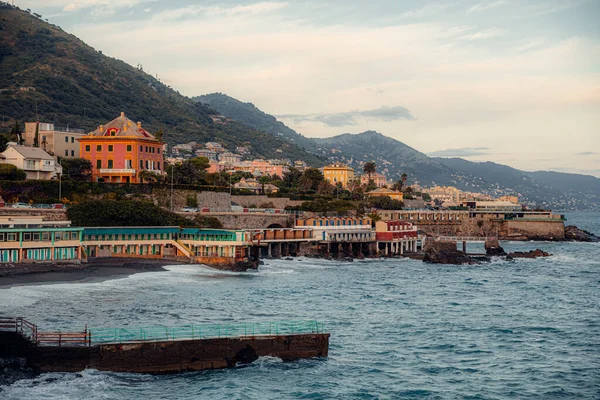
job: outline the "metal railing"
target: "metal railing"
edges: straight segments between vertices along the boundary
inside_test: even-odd
[[[188,325],[176,327],[159,326],[149,327],[95,328],[90,329],[91,342],[95,344],[108,343],[117,343],[147,341],[163,341],[192,339],[237,338],[263,336],[273,336],[324,332],[324,323],[313,320],[308,321],[262,322],[227,324]]]
[[[14,318],[0,317],[0,330],[16,332],[24,338],[37,345],[62,347],[89,346],[100,344],[121,343],[147,341],[164,341],[227,338],[238,338],[316,333],[324,333],[324,323],[313,320],[222,324],[187,325],[175,327],[160,326],[144,327],[98,328],[88,329],[87,324],[83,332],[39,332],[37,326],[21,317]]]
[[[83,332],[38,332],[38,326],[21,317],[13,318],[0,317],[0,330],[14,331],[27,340],[37,345],[57,346],[62,347],[63,345],[68,346],[90,346],[91,342],[87,325]]]

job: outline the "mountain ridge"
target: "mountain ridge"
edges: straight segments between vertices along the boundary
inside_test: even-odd
[[[388,178],[399,179],[402,173],[407,173],[413,182],[417,181],[423,185],[451,185],[463,190],[486,193],[492,195],[519,194],[528,205],[566,209],[600,209],[600,179],[586,175],[538,171],[532,172],[522,171],[509,166],[491,162],[474,162],[459,158],[431,157],[397,140],[375,131],[366,131],[358,134],[344,133],[328,138],[306,138],[274,117],[257,108],[251,103],[245,103],[221,93],[195,97],[233,119],[250,124],[257,118],[263,122],[268,121],[272,124],[267,132],[281,131],[283,126],[297,135],[314,142],[316,146],[315,153],[326,157],[329,162],[339,161],[346,163],[360,171],[364,162],[375,161],[378,166],[378,171],[384,172]],[[244,105],[244,112],[238,112],[236,106]],[[252,112],[261,114],[257,117],[251,115]],[[220,109],[225,102],[228,107]]]
[[[193,141],[199,142],[218,141],[230,149],[244,145],[249,146],[255,156],[273,158],[307,159],[315,163],[323,163],[320,159],[289,142],[235,121],[224,124],[215,123],[211,117],[218,112],[181,94],[145,72],[122,61],[107,56],[96,50],[73,35],[26,12],[5,3],[0,3],[0,113],[20,121],[34,121],[38,119],[61,126],[68,126],[91,131],[104,122],[112,120],[123,110],[131,119],[141,121],[150,131],[155,132],[160,129],[164,131],[164,140],[171,145]],[[7,129],[8,121],[3,127]]]

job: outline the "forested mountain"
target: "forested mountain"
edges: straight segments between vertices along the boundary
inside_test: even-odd
[[[285,125],[274,117],[260,110],[250,103],[245,103],[220,93],[196,97],[195,99],[209,104],[223,114],[241,122],[296,143],[302,140],[303,146],[316,154],[327,157],[328,162],[339,161],[349,164],[359,173],[365,161],[375,161],[379,171],[384,173],[390,179],[399,179],[402,173],[408,174],[410,183],[418,183],[424,186],[435,185],[452,185],[464,190],[487,193],[496,196],[507,194],[519,194],[528,205],[568,210],[579,210],[600,209],[600,179],[590,176],[552,172],[525,172],[503,165],[490,162],[479,163],[457,158],[432,158],[394,139],[373,131],[356,134],[347,133],[324,139],[312,139],[304,137]],[[311,141],[314,145],[306,144]]]
[[[265,113],[249,102],[245,103],[222,93],[213,93],[205,95],[193,97],[192,99],[205,104],[215,109],[223,115],[244,123],[249,126],[277,137],[281,137],[311,152],[316,152],[316,146],[313,140],[303,136],[279,121],[273,116]]]
[[[230,148],[247,144],[254,155],[276,158],[286,157],[295,160],[301,159],[317,164],[322,161],[289,142],[235,121],[216,124],[210,116],[219,112],[180,94],[137,67],[133,67],[124,62],[104,55],[75,37],[31,14],[0,2],[0,112],[3,116],[3,130],[16,119],[21,122],[38,120],[90,131],[99,125],[113,119],[123,110],[132,120],[139,120],[151,131],[163,130],[165,141],[170,144],[216,141]]]

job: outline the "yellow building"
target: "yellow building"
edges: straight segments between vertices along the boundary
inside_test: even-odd
[[[387,196],[395,200],[403,201],[403,193],[399,191],[391,190],[393,189],[382,188],[378,188],[378,189],[365,193],[370,197],[378,197]]]
[[[335,162],[335,163],[330,165],[323,168],[324,178],[333,185],[336,185],[339,181],[342,185],[342,187],[347,188],[348,184],[354,177],[354,170],[348,166],[344,164]]]
[[[519,204],[519,200],[517,196],[507,195],[497,198],[496,200],[501,201],[509,202],[515,204]]]

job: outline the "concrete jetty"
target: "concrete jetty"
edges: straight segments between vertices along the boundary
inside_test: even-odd
[[[134,327],[85,329],[79,332],[43,332],[36,325],[21,317],[15,318],[0,318],[0,358],[17,357],[26,359],[29,366],[39,373],[48,372],[76,372],[89,368],[106,371],[160,374],[228,368],[252,362],[263,356],[279,357],[286,362],[304,358],[324,358],[328,357],[329,333],[324,332],[323,324],[316,321],[271,322],[203,325],[190,325],[178,327]]]

